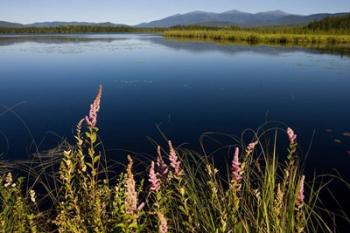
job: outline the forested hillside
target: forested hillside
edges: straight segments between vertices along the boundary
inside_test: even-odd
[[[350,12],[349,14],[342,16],[331,16],[319,21],[311,22],[313,23],[308,24],[307,28],[311,30],[333,31],[335,30],[338,31],[346,31],[350,32]]]

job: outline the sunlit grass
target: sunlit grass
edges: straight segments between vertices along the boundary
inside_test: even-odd
[[[284,136],[288,141],[285,149],[279,149],[277,135],[281,130],[275,129],[269,144],[265,142],[265,135],[255,134],[248,145],[235,145],[226,169],[217,167],[210,156],[181,148],[176,148],[170,140],[164,148],[157,146],[156,154],[145,171],[136,176],[133,156],[128,156],[128,164],[124,172],[115,173],[112,168],[108,168],[98,138],[97,118],[102,94],[102,86],[90,108],[89,114],[77,124],[75,136],[75,146],[65,146],[64,152],[60,154],[59,167],[48,163],[41,164],[42,173],[30,172],[29,176],[37,175],[34,184],[24,191],[23,178],[15,179],[11,172],[4,172],[0,187],[0,232],[56,232],[67,233],[94,232],[98,233],[117,232],[226,232],[276,232],[280,233],[311,232],[332,232],[334,226],[325,221],[323,216],[329,212],[319,207],[319,196],[323,186],[316,186],[311,177],[305,179],[300,164],[301,159],[298,150],[297,136],[291,128],[282,130]],[[37,195],[43,196],[43,200],[50,200],[51,204],[43,203]]]
[[[281,44],[294,44],[298,45],[319,44],[350,44],[350,35],[347,34],[343,35],[339,34],[323,33],[302,33],[282,32],[275,31],[251,30],[232,30],[228,29],[210,30],[188,30],[170,29],[164,31],[163,34],[165,37],[174,38],[183,38],[202,39],[220,41],[245,42],[252,43]]]

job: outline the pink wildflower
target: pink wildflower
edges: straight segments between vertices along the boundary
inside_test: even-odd
[[[304,203],[305,196],[304,193],[304,188],[305,176],[303,175],[300,179],[298,191],[297,196],[296,203],[296,207],[298,210],[301,209]]]
[[[291,145],[292,144],[296,144],[297,135],[294,133],[293,129],[292,129],[288,127],[287,130],[287,134]]]
[[[157,171],[158,175],[162,178],[166,178],[168,171],[168,167],[167,165],[162,158],[161,149],[161,148],[158,144],[157,149]]]
[[[167,233],[168,231],[168,227],[167,220],[164,215],[163,213],[159,212],[158,213],[159,226],[158,231],[160,233]]]
[[[132,170],[133,161],[131,157],[128,154],[127,178],[126,181],[126,197],[125,201],[126,211],[128,214],[133,214],[136,212],[137,208],[138,196],[137,198],[136,186],[133,173]]]
[[[150,188],[150,192],[155,192],[159,191],[160,187],[160,182],[155,172],[154,164],[153,160],[151,163],[151,167],[149,173],[149,177],[148,181],[149,181],[151,185]]]
[[[256,146],[258,143],[258,141],[253,141],[255,142],[252,142],[247,146],[246,151],[246,155],[250,155],[254,150]]]
[[[169,139],[168,143],[169,147],[169,154],[170,166],[174,169],[175,173],[175,176],[179,176],[181,171],[181,166],[180,168],[181,162],[180,163],[179,159],[173,146],[171,141]]]
[[[99,112],[100,108],[100,103],[102,95],[102,85],[100,85],[98,91],[98,92],[93,102],[90,106],[90,110],[88,116],[85,117],[85,120],[89,127],[95,127],[97,122],[97,113]]]
[[[241,169],[239,159],[239,148],[237,147],[235,148],[234,157],[232,161],[231,172],[231,180],[234,182],[240,182],[242,179],[241,173]]]
[[[143,210],[145,206],[145,202],[143,202],[138,206],[137,210],[139,211]]]

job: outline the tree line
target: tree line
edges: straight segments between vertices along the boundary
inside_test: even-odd
[[[307,29],[312,30],[330,31],[334,30],[341,31],[345,31],[350,32],[350,13],[342,16],[337,16],[327,17],[324,19],[319,21],[315,21],[310,23],[306,26]]]
[[[124,26],[94,26],[84,25],[81,25],[77,26],[68,26],[46,27],[22,27],[16,28],[0,27],[0,33],[5,34],[14,34],[29,33],[31,34],[50,33],[68,34],[73,33],[105,33],[128,32],[139,32],[146,31],[143,29],[137,29],[132,27]]]

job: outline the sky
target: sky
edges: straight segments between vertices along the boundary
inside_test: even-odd
[[[0,21],[6,21],[22,23],[29,23],[47,21],[74,21],[97,22],[107,22],[120,23],[134,25],[142,22],[146,22],[162,18],[179,13],[184,13],[198,10],[214,12],[221,12],[234,9],[254,13],[262,11],[276,10],[277,9],[296,14],[328,13],[343,12],[350,12],[350,0],[0,0]]]

